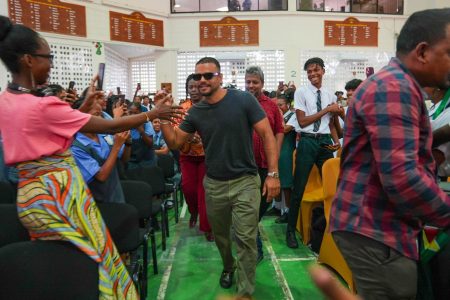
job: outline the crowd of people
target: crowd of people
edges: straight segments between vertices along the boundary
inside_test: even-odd
[[[47,85],[53,57],[46,40],[34,31],[0,16],[0,57],[12,75],[12,81],[0,96],[0,128],[4,162],[1,179],[16,183],[18,192],[17,203],[19,217],[33,239],[64,240],[73,244],[99,264],[99,291],[102,299],[137,299],[136,290],[96,206],[96,202],[126,203],[120,183],[121,171],[155,166],[159,155],[173,155],[182,176],[181,186],[190,213],[189,228],[195,228],[198,222],[207,242],[215,242],[222,259],[223,269],[219,281],[220,287],[229,288],[236,282],[238,299],[251,299],[254,292],[257,265],[265,257],[258,225],[268,209],[280,209],[276,223],[286,224],[286,247],[299,248],[297,225],[302,199],[313,165],[320,170],[326,160],[338,156],[341,160],[339,181],[330,216],[329,228],[338,247],[352,272],[358,295],[364,299],[416,299],[421,293],[422,276],[420,238],[425,226],[437,227],[444,241],[449,241],[450,197],[438,186],[438,180],[446,180],[450,175],[450,102],[450,9],[436,9],[418,12],[409,17],[398,37],[396,55],[387,66],[364,80],[352,79],[345,84],[346,93],[329,91],[323,84],[327,64],[319,56],[308,59],[302,67],[310,83],[298,88],[289,83],[272,92],[264,91],[264,71],[258,66],[247,67],[245,74],[245,91],[224,88],[220,62],[211,56],[200,59],[186,80],[186,98],[175,106],[171,95],[162,89],[152,99],[135,95],[132,102],[120,94],[107,96],[96,88],[96,78],[79,96],[74,88],[66,90],[57,84]],[[430,265],[436,272],[430,277],[435,299],[449,299],[450,246],[443,244]],[[329,296],[352,297],[316,268],[312,273],[319,287]],[[231,249],[236,244],[236,258]],[[30,195],[29,189],[40,191]]]

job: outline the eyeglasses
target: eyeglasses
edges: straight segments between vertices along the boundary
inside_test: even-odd
[[[192,77],[194,81],[200,81],[202,77],[206,80],[210,80],[215,76],[217,76],[221,74],[217,72],[213,73],[214,72],[208,72],[206,73],[194,73]]]
[[[50,62],[53,62],[54,56],[53,54],[31,54],[31,56],[37,57],[41,57],[46,58],[50,60]]]

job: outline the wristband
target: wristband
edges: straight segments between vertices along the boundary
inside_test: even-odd
[[[165,120],[167,121],[160,120],[160,124],[163,125],[171,124],[170,123],[170,121]]]

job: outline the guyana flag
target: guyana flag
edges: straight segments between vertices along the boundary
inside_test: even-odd
[[[426,226],[422,232],[422,242],[420,252],[420,259],[421,263],[425,264],[429,262],[433,256],[443,248],[450,240],[450,236],[439,228],[431,227]]]
[[[418,264],[418,283],[417,300],[431,300],[435,299],[433,294],[432,279],[432,274],[429,263],[433,256],[435,255],[449,243],[450,237],[447,233],[442,230],[438,228],[430,227],[426,226],[419,237],[420,260]]]

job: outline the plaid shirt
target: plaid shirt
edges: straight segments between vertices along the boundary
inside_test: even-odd
[[[412,75],[397,58],[393,58],[388,66],[362,83],[355,93],[355,100],[349,108],[345,123],[345,130],[339,182],[330,217],[330,230],[354,232],[369,237],[386,245],[413,259],[418,259],[418,250],[417,239],[420,231],[425,223],[439,227],[446,227],[450,225],[450,199],[437,185],[434,173],[435,165],[431,151],[432,137],[430,124],[422,90]]]

